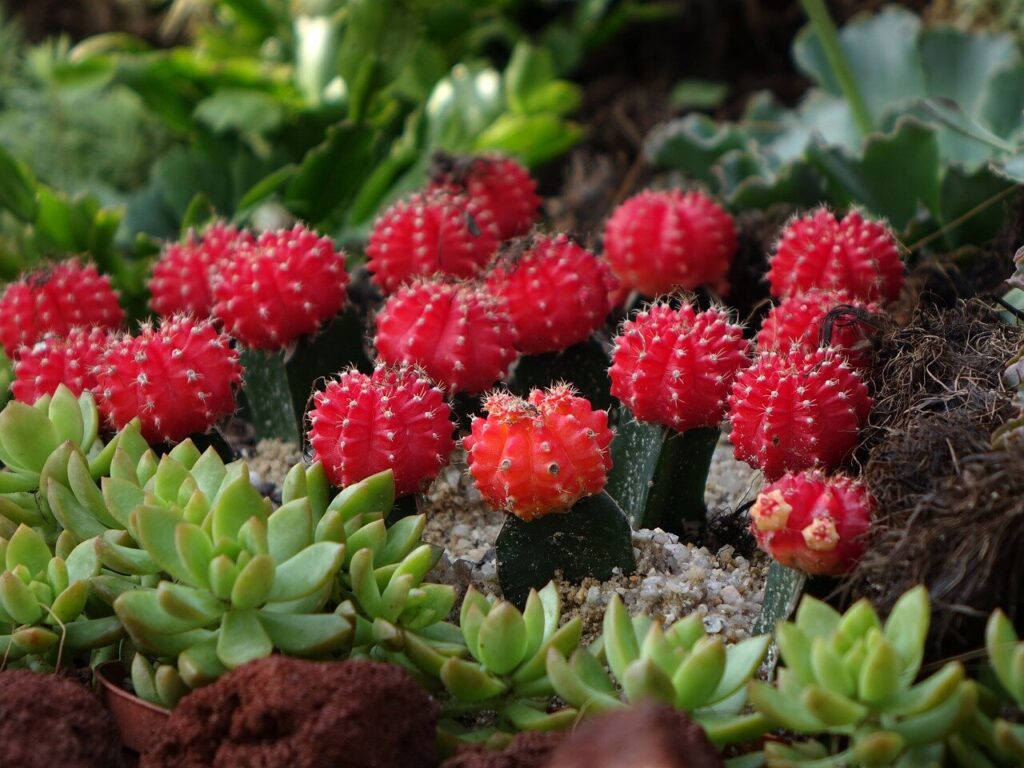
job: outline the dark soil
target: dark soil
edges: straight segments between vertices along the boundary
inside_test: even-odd
[[[339,663],[306,661],[275,656],[245,665],[186,697],[175,709],[155,746],[141,758],[142,768],[322,768],[329,765],[350,768],[431,768],[436,765],[435,736],[438,708],[431,698],[406,672],[396,665],[357,661]]]
[[[933,642],[945,653],[980,646],[982,625],[990,610],[1001,606],[1013,615],[1021,614],[1020,587],[1024,578],[1024,563],[1019,556],[1024,537],[1024,444],[1012,438],[1010,447],[992,448],[992,433],[1019,412],[1017,396],[1000,381],[1003,367],[1024,343],[1024,328],[1004,324],[990,305],[977,299],[945,308],[918,309],[906,327],[892,329],[884,336],[873,378],[876,401],[859,455],[865,478],[879,505],[868,553],[844,585],[847,595],[868,597],[886,611],[903,592],[919,582],[928,585],[933,601]]]
[[[119,768],[121,764],[121,741],[110,714],[91,691],[79,684],[56,674],[38,673],[26,670],[0,671],[0,765],[21,768]]]
[[[546,768],[665,768],[724,768],[723,759],[707,738],[702,728],[686,714],[665,706],[643,704],[623,711],[586,721],[572,734],[554,754]]]
[[[562,732],[545,733],[525,732],[516,735],[505,749],[494,751],[481,746],[468,747],[443,763],[442,768],[542,768],[547,765],[549,759],[554,751],[565,738]]]

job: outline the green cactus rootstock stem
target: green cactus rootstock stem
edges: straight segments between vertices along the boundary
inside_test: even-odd
[[[861,93],[855,77],[843,51],[836,27],[824,0],[801,0],[801,4],[812,26],[822,45],[826,58],[849,105],[854,119],[860,132],[865,135],[871,132],[873,125],[871,115]]]
[[[614,463],[607,489],[626,514],[634,528],[657,528],[680,535],[689,535],[704,525],[706,513],[704,494],[707,477],[720,433],[717,428],[701,428],[678,433],[661,426],[639,422],[623,407],[612,450]]]
[[[301,444],[298,422],[293,405],[289,380],[282,352],[267,352],[242,347],[241,352],[241,361],[244,368],[244,392],[253,426],[259,438],[276,438],[296,444]]]

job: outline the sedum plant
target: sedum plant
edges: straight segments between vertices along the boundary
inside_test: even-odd
[[[0,654],[4,663],[42,668],[59,667],[65,653],[105,647],[121,637],[123,630],[115,616],[88,618],[85,613],[91,590],[91,580],[99,573],[100,565],[92,539],[70,549],[65,556],[56,555],[39,532],[21,524],[10,539],[0,538],[0,556],[4,569],[0,575]],[[65,539],[58,547],[65,551],[68,545]]]
[[[771,638],[767,636],[753,637],[727,648],[721,638],[706,635],[701,617],[693,615],[680,620],[667,628],[643,615],[630,617],[618,595],[612,597],[605,614],[602,636],[592,649],[578,649],[567,658],[556,650],[548,650],[546,662],[548,676],[556,693],[580,714],[596,714],[617,710],[644,700],[663,702],[692,715],[705,729],[711,741],[719,745],[754,739],[767,730],[768,720],[759,713],[741,714],[747,702],[745,684],[755,674],[766,654]]]
[[[779,669],[775,686],[753,681],[748,687],[751,704],[773,725],[796,733],[814,736],[818,739],[789,744],[768,742],[764,751],[770,766],[912,766],[941,765],[945,751],[943,741],[973,714],[979,693],[959,662],[949,662],[932,675],[918,681],[931,610],[926,589],[918,587],[900,597],[884,625],[866,599],[857,602],[843,615],[822,602],[805,595],[792,622],[779,623],[775,637],[785,666]]]
[[[555,693],[546,671],[546,656],[551,651],[568,655],[579,645],[583,623],[578,616],[560,626],[561,603],[556,584],[552,581],[539,591],[531,589],[522,612],[510,602],[485,596],[470,586],[460,610],[458,654],[450,652],[456,649],[416,638],[406,644],[406,653],[420,669],[437,678],[451,698],[448,709],[452,713],[476,709],[494,710],[498,717],[498,727],[509,727],[515,730],[552,730],[566,727],[575,721],[576,713],[568,708],[548,713],[546,704]]]
[[[182,684],[190,689],[210,682],[225,671],[277,651],[300,656],[322,656],[346,647],[353,632],[352,605],[343,601],[332,608],[336,577],[345,561],[345,511],[350,519],[358,514],[326,505],[327,483],[321,465],[293,469],[286,484],[283,503],[276,511],[253,485],[244,462],[223,465],[212,451],[198,458],[177,491],[179,504],[155,505],[144,500],[128,516],[128,532],[164,576],[155,586],[126,590],[115,599],[114,608],[138,650],[169,662],[152,671],[141,661],[132,665],[142,694],[156,693],[165,704],[182,688],[174,674],[163,668],[173,663]],[[362,502],[357,487],[348,496]]]
[[[1006,719],[1010,712],[1000,711],[1007,704],[1019,714],[1024,705],[1024,642],[1021,642],[1010,620],[1003,611],[997,610],[990,616],[986,630],[986,648],[989,664],[999,688],[1005,697],[987,696],[982,698],[981,704],[961,730],[950,737],[948,746],[958,765],[968,768],[992,768],[996,766],[1014,766],[1024,763],[1024,725]]]

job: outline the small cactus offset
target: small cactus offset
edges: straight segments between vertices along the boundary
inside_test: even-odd
[[[211,315],[214,305],[212,280],[221,264],[232,257],[239,248],[251,247],[255,239],[251,233],[222,222],[215,222],[205,229],[199,237],[190,229],[183,241],[166,245],[153,269],[149,285],[151,296],[150,306],[156,314],[166,317],[181,313],[188,313],[200,318]]]
[[[547,652],[546,667],[551,686],[562,699],[581,714],[599,714],[647,700],[664,703],[689,713],[704,727],[712,741],[720,745],[751,740],[768,731],[768,721],[760,714],[742,714],[746,703],[745,685],[756,673],[767,651],[771,638],[767,636],[754,637],[727,648],[720,637],[706,635],[701,617],[696,615],[681,619],[667,628],[643,615],[630,617],[619,597],[614,594],[605,612],[602,635],[591,649],[580,649],[568,654],[555,647]]]
[[[903,283],[904,268],[894,235],[885,223],[867,218],[855,209],[839,220],[827,208],[821,208],[804,216],[796,217],[785,226],[771,258],[768,276],[773,296],[782,298],[797,295],[815,288],[846,291],[853,296],[864,301],[892,301],[898,296]]]
[[[573,242],[563,234],[555,237],[527,238],[522,245],[522,253],[501,254],[487,274],[486,283],[489,291],[502,299],[513,323],[516,337],[515,346],[523,355],[535,355],[562,351],[573,345],[586,341],[605,321],[611,309],[609,295],[616,285],[606,262]]]
[[[613,212],[606,225],[604,234],[605,252],[614,272],[623,286],[652,298],[679,289],[694,290],[705,285],[723,294],[727,288],[726,275],[737,247],[737,235],[732,217],[704,192],[658,191],[646,190],[627,200]]]
[[[675,308],[666,302],[655,303],[625,322],[616,340],[610,371],[613,393],[628,410],[620,413],[619,432],[613,447],[617,467],[610,482],[610,491],[636,525],[682,533],[688,524],[702,526],[705,516],[704,487],[726,408],[730,386],[740,370],[749,363],[749,342],[743,338],[743,328],[732,322],[725,311],[716,307],[700,312],[689,302]]]
[[[766,743],[765,754],[768,766],[911,766],[943,764],[944,741],[973,717],[979,691],[960,663],[953,660],[928,677],[919,680],[930,610],[926,589],[919,586],[900,597],[884,625],[868,602],[861,599],[842,615],[824,603],[805,595],[792,622],[778,624],[776,638],[785,667],[778,669],[776,687],[757,681],[748,684],[750,703],[774,726],[820,739],[792,744],[773,741]]]
[[[367,244],[368,266],[375,282],[386,295],[414,279],[440,273],[457,278],[472,278],[481,272],[497,248],[496,226],[489,203],[441,188],[413,195],[396,203],[382,213],[375,223]]]
[[[827,348],[808,352],[765,352],[758,355],[752,366],[740,372],[733,382],[730,396],[729,417],[732,427],[731,437],[736,457],[761,470],[769,481],[777,479],[787,472],[796,472],[810,468],[835,469],[847,458],[857,442],[859,431],[873,405],[867,386],[838,350]]]
[[[135,418],[140,420],[144,437],[151,442],[179,442],[191,434],[204,432],[221,418],[233,414],[236,408],[235,393],[242,380],[242,371],[237,352],[232,349],[230,338],[217,330],[211,320],[197,320],[187,315],[176,315],[161,322],[159,326],[144,325],[139,336],[125,335],[112,341],[104,352],[96,372],[96,391],[101,410],[115,428],[121,428]]]
[[[393,367],[380,365],[369,376],[352,369],[314,395],[314,408],[310,411],[308,438],[315,455],[323,463],[331,481],[338,486],[346,486],[387,469],[393,470],[397,494],[401,496],[417,492],[446,465],[454,446],[451,410],[442,393],[421,370],[410,366]]]
[[[107,276],[99,274],[94,266],[71,260],[27,273],[19,280],[7,286],[0,300],[0,341],[8,357],[16,359],[20,348],[33,344],[49,332],[65,335],[74,326],[96,326],[112,330],[118,330],[124,322],[124,312]]]
[[[821,472],[810,470],[797,474],[788,474],[762,489],[750,510],[751,531],[762,549],[783,565],[811,575],[841,575],[849,571],[864,553],[875,504],[870,492],[861,482],[842,476],[825,477]]]
[[[64,335],[48,334],[34,344],[22,348],[14,367],[14,380],[11,386],[12,393],[16,400],[30,404],[34,403],[41,397],[54,394],[58,386],[64,384],[76,397],[85,391],[95,392],[97,385],[97,369],[113,335],[109,330],[94,326],[72,328]]]
[[[454,194],[463,193],[478,208],[486,213],[481,219],[489,221],[497,240],[505,240],[528,233],[538,217],[541,199],[536,193],[537,184],[526,169],[514,159],[495,154],[466,157],[440,155],[434,158],[430,190],[441,189]]]
[[[505,301],[491,295],[480,285],[472,282],[452,283],[440,280],[414,282],[399,289],[389,297],[376,317],[376,333],[374,342],[380,360],[387,363],[418,365],[449,393],[481,393],[507,376],[510,367],[518,355],[515,348],[516,332]]]

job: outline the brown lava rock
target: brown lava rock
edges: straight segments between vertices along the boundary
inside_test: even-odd
[[[436,765],[435,734],[438,708],[428,694],[402,669],[394,665],[360,661],[315,662],[276,656],[249,663],[221,677],[214,683],[187,696],[174,711],[154,747],[142,757],[141,768],[315,768],[342,766],[349,768],[432,768]]]
[[[38,673],[26,670],[0,671],[0,765],[22,768],[116,768],[122,765],[122,751],[121,742],[109,712],[91,692],[81,685],[55,674]]]
[[[499,751],[487,749],[481,746],[474,746],[463,750],[443,763],[442,768],[544,768],[553,752],[565,738],[565,734],[558,732],[545,733],[535,732],[523,732],[515,736],[505,749]]]
[[[557,750],[545,768],[724,768],[724,762],[699,725],[685,714],[666,706],[646,704],[586,721]]]

